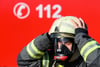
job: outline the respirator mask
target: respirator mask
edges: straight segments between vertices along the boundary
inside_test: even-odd
[[[66,61],[70,60],[70,59],[75,51],[76,47],[74,43],[74,39],[72,38],[64,37],[60,37],[60,38],[57,36],[53,36],[53,38],[52,38],[54,42],[54,54],[55,52],[54,60],[58,62]],[[72,43],[72,46],[70,51],[69,49],[65,44],[68,42]],[[53,35],[54,35],[54,34],[53,33]],[[60,43],[60,44],[59,45],[59,43]]]

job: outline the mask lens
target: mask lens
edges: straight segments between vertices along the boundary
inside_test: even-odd
[[[64,43],[70,42],[69,41],[73,43],[74,41],[74,39],[72,38],[59,38],[58,41]]]

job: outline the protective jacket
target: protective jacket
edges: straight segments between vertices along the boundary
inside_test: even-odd
[[[27,46],[23,48],[21,52],[19,54],[17,58],[17,63],[19,67],[55,67],[55,65],[56,61],[55,63],[53,56],[54,58],[54,52],[52,48],[53,42],[52,41],[49,35],[47,34],[49,33],[44,33],[46,34],[43,34],[32,40]],[[64,62],[64,65],[62,65],[58,63],[57,63],[56,67],[100,67],[100,46],[95,40],[88,36],[88,34],[87,30],[79,28],[78,27],[75,31],[76,34],[74,40],[75,38],[75,43],[76,43],[79,50],[80,54],[78,57],[78,58],[71,62]],[[51,48],[50,50],[47,49]]]

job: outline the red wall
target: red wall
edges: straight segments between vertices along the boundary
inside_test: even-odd
[[[44,33],[48,31],[52,23],[56,18],[51,17],[54,16],[55,12],[57,12],[58,10],[62,10],[58,12],[59,14],[57,15],[67,16],[71,15],[72,16],[82,17],[85,21],[87,24],[89,28],[89,32],[90,36],[97,40],[100,44],[99,36],[100,37],[99,25],[100,23],[100,4],[99,0],[0,0],[0,54],[0,67],[17,67],[16,59],[18,54],[24,46],[28,43],[34,38],[39,35],[39,34]],[[17,5],[17,6],[15,5],[21,2],[21,3],[25,3],[29,6],[23,5]],[[40,19],[39,13],[40,11],[44,15],[40,14],[43,17],[41,18]],[[29,15],[27,17],[23,18],[25,15],[26,17],[27,12],[29,12]],[[29,11],[28,9],[27,7],[29,7]],[[14,11],[15,9],[15,13],[14,15]],[[37,8],[38,10],[35,9]],[[17,17],[19,16],[20,18]],[[40,5],[41,3],[41,7]],[[44,11],[41,11],[42,10]]]

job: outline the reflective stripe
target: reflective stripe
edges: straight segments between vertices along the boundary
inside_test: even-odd
[[[64,67],[64,66],[59,64],[58,67]]]
[[[43,54],[44,56],[44,52],[38,50],[33,43],[35,42],[33,41],[32,41],[27,45],[26,49],[29,55],[33,58],[38,59],[42,57]]]
[[[81,48],[80,52],[83,57],[84,57],[84,60],[85,62],[89,54],[95,50],[95,49],[100,48],[100,44],[99,46],[96,41],[94,41],[94,40],[89,42]]]
[[[80,51],[80,52],[82,56],[85,50],[86,49],[88,49],[86,48],[96,43],[96,41],[91,41],[89,42],[85,45],[82,47]]]
[[[42,67],[49,67],[49,55],[47,51],[43,57],[42,63]]]
[[[87,51],[92,48],[96,46],[94,44],[90,46],[85,49],[82,55],[83,57]]]
[[[92,48],[88,51],[86,53],[84,56],[84,57],[85,62],[89,54],[93,52],[95,49],[100,48],[100,45],[96,45],[96,46]]]
[[[37,51],[37,54],[34,48],[36,47],[32,48],[32,41],[29,45],[29,48],[32,53],[37,56],[39,56],[44,55],[39,53]]]
[[[39,56],[35,56],[31,51],[29,48],[29,44],[26,48],[28,53],[32,58],[36,58],[37,59],[42,58]]]
[[[93,44],[92,44],[84,49],[83,53],[82,54],[83,57],[85,53],[90,49],[96,46],[95,44],[97,44],[95,43]]]
[[[34,42],[34,40],[32,40],[31,45],[34,51],[38,54],[44,55],[43,54],[45,53],[37,49],[37,47],[33,44]]]

